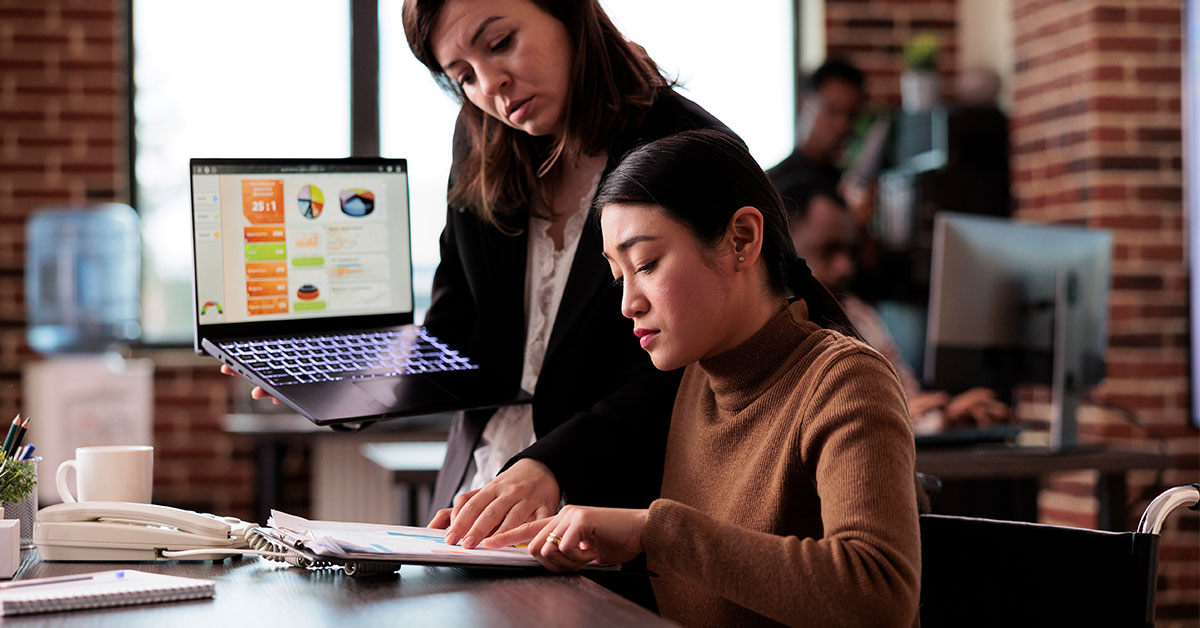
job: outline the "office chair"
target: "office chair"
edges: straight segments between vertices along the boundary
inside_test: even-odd
[[[1166,517],[1181,505],[1200,511],[1200,484],[1171,488],[1154,499],[1145,511],[1136,531],[1119,533],[1069,527],[941,515],[921,515],[922,569],[920,617],[923,628],[950,626],[1092,626],[1153,627],[1160,530]]]

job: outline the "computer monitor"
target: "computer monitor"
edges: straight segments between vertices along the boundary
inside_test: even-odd
[[[1071,226],[1016,223],[1005,219],[944,213],[935,217],[925,370],[927,386],[958,392],[974,386],[986,386],[1008,396],[1018,383],[1049,383],[1052,387],[1051,446],[1056,449],[1069,448],[1077,444],[1075,414],[1081,392],[1104,378],[1112,239],[1110,231]]]

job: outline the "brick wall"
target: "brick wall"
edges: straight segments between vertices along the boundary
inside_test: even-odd
[[[1186,267],[1184,257],[1181,156],[1181,3],[1176,0],[1077,0],[1073,1],[1017,0],[1013,4],[1015,63],[1012,126],[1014,188],[1019,218],[1044,222],[1067,222],[1111,229],[1114,236],[1108,374],[1099,391],[1105,401],[1132,410],[1145,427],[1134,426],[1117,412],[1088,407],[1081,418],[1084,433],[1117,446],[1153,447],[1157,435],[1177,464],[1157,478],[1153,472],[1134,473],[1130,483],[1131,516],[1139,515],[1150,497],[1166,487],[1194,482],[1200,477],[1200,436],[1188,424]],[[1162,538],[1158,614],[1160,626],[1200,625],[1200,523],[1195,513],[1185,512],[1172,517]],[[1039,503],[1042,520],[1089,527],[1095,524],[1094,476],[1082,473],[1052,478]]]
[[[826,32],[826,49],[828,56],[846,58],[863,70],[867,77],[867,91],[872,103],[894,107],[900,106],[899,77],[904,68],[903,47],[915,36],[922,33],[931,33],[937,36],[941,44],[938,62],[944,98],[952,95],[956,61],[956,0],[825,0]]]
[[[41,359],[25,344],[24,263],[24,222],[33,209],[50,204],[82,204],[107,201],[130,202],[129,165],[127,2],[122,0],[0,0],[0,416],[11,416],[21,408],[20,368],[29,360]],[[246,391],[217,373],[214,361],[196,357],[188,349],[136,351],[155,359],[155,499],[160,503],[250,518],[254,489],[253,443],[221,433],[220,419]],[[297,451],[283,462],[288,485],[286,508],[307,512],[307,456]]]

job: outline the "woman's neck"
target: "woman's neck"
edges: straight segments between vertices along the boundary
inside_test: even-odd
[[[788,305],[786,298],[769,294],[760,286],[747,286],[748,290],[743,295],[732,295],[728,302],[742,305],[731,307],[725,318],[727,331],[722,339],[702,359],[710,358],[726,352],[742,344],[764,327],[771,319]]]

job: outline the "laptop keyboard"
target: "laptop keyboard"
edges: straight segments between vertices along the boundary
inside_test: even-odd
[[[403,330],[276,338],[252,341],[229,341],[218,346],[255,371],[273,386],[421,373],[473,370],[479,367],[425,332],[425,328],[407,328]]]

